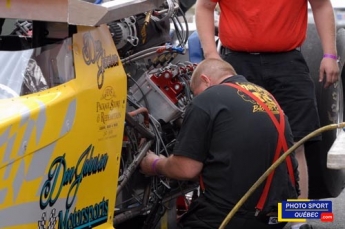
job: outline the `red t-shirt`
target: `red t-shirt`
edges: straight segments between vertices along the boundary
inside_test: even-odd
[[[235,51],[256,52],[276,52],[292,50],[300,46],[306,38],[307,20],[307,0],[210,0],[214,2],[218,2],[221,10],[219,25],[219,36],[223,46]]]

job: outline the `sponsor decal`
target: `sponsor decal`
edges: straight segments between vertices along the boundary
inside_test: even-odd
[[[83,180],[89,177],[103,172],[106,168],[108,160],[108,153],[94,155],[94,146],[90,145],[82,154],[74,166],[68,167],[65,154],[54,159],[49,168],[47,178],[43,185],[40,194],[40,199],[39,204],[41,209],[45,210],[48,206],[52,208],[51,212],[43,212],[41,218],[38,222],[38,229],[75,229],[92,228],[106,222],[108,217],[108,199],[103,198],[96,203],[80,208],[73,207],[75,205],[78,192]],[[65,205],[65,209],[57,209],[53,206],[60,197],[61,192],[64,188],[68,189]],[[49,219],[47,216],[49,213]]]
[[[97,122],[99,125],[98,129],[100,133],[98,140],[104,140],[117,137],[115,129],[119,126],[118,119],[122,117],[120,110],[125,108],[125,101],[116,99],[116,96],[114,88],[110,86],[104,87],[104,89],[99,101],[96,102]]]
[[[116,54],[114,54],[106,55],[106,52],[102,45],[102,42],[99,40],[95,40],[92,36],[90,32],[88,32],[84,34],[83,39],[83,45],[82,52],[84,61],[86,65],[96,64],[98,68],[97,77],[97,84],[99,89],[103,88],[104,80],[104,74],[106,69],[118,66],[119,58]]]
[[[110,100],[117,97],[116,96],[116,95],[113,87],[109,86],[108,86],[104,88],[103,93],[101,97],[101,100]]]

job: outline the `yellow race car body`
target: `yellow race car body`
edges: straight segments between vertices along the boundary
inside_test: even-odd
[[[51,85],[57,81],[53,67],[53,61],[57,61],[59,78],[65,78],[61,84],[36,93],[0,100],[0,224],[0,229],[57,228],[61,229],[80,228],[113,228],[113,218],[119,163],[120,159],[126,106],[126,76],[113,41],[106,26],[78,28],[78,33],[58,44],[51,45],[37,56],[30,56],[37,62],[47,62],[49,67],[40,69],[46,76],[46,84]],[[11,78],[22,86],[22,76]],[[4,52],[2,55],[13,56],[16,52]],[[73,73],[65,70],[75,67],[75,78]],[[71,57],[70,62],[58,56]],[[21,63],[18,59],[8,60]],[[31,54],[35,50],[28,50]],[[17,52],[26,55],[23,51]]]
[[[184,48],[163,44],[159,39],[159,46],[147,47],[153,44],[155,25],[161,23],[165,26],[158,27],[170,37],[169,20],[177,17],[174,11],[179,7],[170,0],[165,4],[169,9],[159,8],[154,15],[151,11],[166,1],[148,0],[104,1],[100,4],[95,1],[73,0],[58,0],[48,4],[45,0],[0,2],[0,12],[3,18],[18,18],[29,21],[17,21],[15,30],[9,35],[0,35],[0,225],[0,229],[81,229],[85,228],[110,229],[140,228],[144,229],[163,228],[175,228],[177,215],[176,204],[181,203],[180,213],[186,210],[186,193],[196,189],[195,182],[178,182],[158,177],[145,177],[138,169],[140,161],[149,149],[156,153],[168,156],[173,147],[184,109],[192,97],[187,81],[196,65],[188,63],[171,64],[173,58],[182,53]],[[141,50],[133,50],[139,47],[138,33],[145,42]],[[143,29],[139,32],[137,21],[144,24]],[[181,47],[185,45],[186,39],[180,36]],[[159,23],[159,13],[164,19]],[[152,16],[151,25],[147,19]]]

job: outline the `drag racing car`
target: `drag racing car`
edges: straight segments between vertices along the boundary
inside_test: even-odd
[[[148,150],[168,156],[172,152],[185,110],[193,97],[188,83],[197,64],[189,61],[188,37],[193,27],[188,21],[175,0],[124,0],[102,1],[86,0],[56,0],[52,2],[41,0],[19,0],[0,2],[0,15],[7,20],[16,19],[10,33],[0,35],[0,229],[17,228],[59,229],[84,228],[140,228],[144,229],[163,228],[174,229],[179,216],[188,210],[189,204],[198,194],[198,183],[173,180],[162,177],[147,177],[140,173],[138,166]],[[323,163],[327,152],[337,132],[331,132],[323,136],[325,140],[319,145],[309,145],[308,150],[316,151],[308,161],[317,161],[310,166],[311,175],[311,198],[337,197],[343,188],[345,177],[342,170],[329,170]],[[343,108],[342,80],[330,90],[318,89],[318,93],[323,93],[320,111],[324,125],[342,120]],[[312,52],[305,48],[306,56],[313,69],[317,48]],[[344,32],[339,30],[339,55],[344,56]],[[342,58],[339,66],[345,66]],[[319,181],[325,183],[320,189]]]
[[[176,2],[159,0],[151,1],[101,1],[57,0],[53,2],[23,0],[0,2],[1,17],[16,19],[13,31],[0,37],[0,143],[0,228],[37,228],[41,229],[94,228],[152,228],[175,223],[178,215],[183,213],[191,199],[187,194],[196,190],[197,185],[193,182],[182,182],[159,177],[146,177],[138,171],[140,161],[149,149],[158,154],[169,155],[174,145],[185,107],[192,97],[188,84],[195,65],[187,61],[172,63],[176,57],[183,53],[188,34],[182,29],[183,17]],[[178,35],[178,45],[167,44],[165,39],[170,39],[170,23],[176,23],[175,31]],[[158,32],[166,36],[162,39],[154,39]]]

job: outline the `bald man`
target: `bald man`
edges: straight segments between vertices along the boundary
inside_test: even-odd
[[[170,178],[184,180],[194,179],[201,175],[202,179],[201,194],[191,205],[188,211],[180,221],[180,228],[189,229],[195,228],[202,229],[213,229],[218,228],[229,212],[240,199],[265,171],[272,164],[277,145],[278,131],[266,111],[254,100],[244,92],[223,83],[232,83],[248,90],[260,98],[274,114],[279,121],[279,109],[271,95],[262,88],[249,82],[242,76],[238,75],[230,64],[218,59],[206,59],[197,66],[191,78],[191,88],[195,96],[193,100],[186,110],[185,117],[172,154],[169,158],[149,152],[140,165],[143,172],[148,175],[162,175]],[[256,229],[283,228],[285,223],[271,224],[275,222],[269,217],[260,220],[255,215],[255,208],[263,190],[262,184],[251,196],[227,225],[226,229]],[[278,201],[297,197],[299,192],[298,185],[293,185],[288,176],[287,167],[284,163],[276,169],[268,199]],[[283,115],[285,122],[285,138],[289,146],[294,143],[287,119]],[[297,163],[293,154],[292,161],[296,181],[298,182]],[[277,207],[276,202],[273,207]]]

